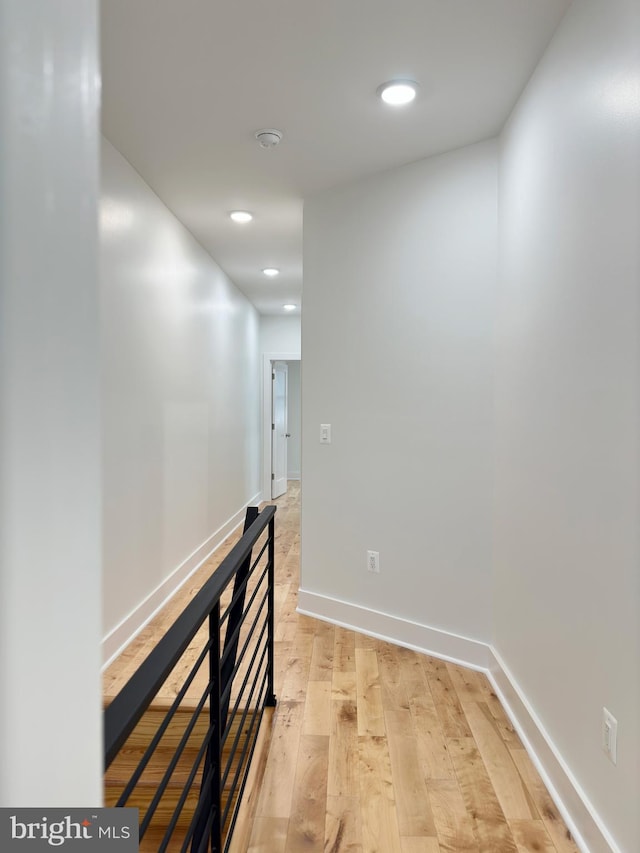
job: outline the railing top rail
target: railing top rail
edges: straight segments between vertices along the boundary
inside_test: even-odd
[[[253,546],[276,513],[276,506],[267,506],[260,514],[188,605],[106,709],[104,715],[105,769],[109,765],[146,710],[159,689],[207,617],[227,586],[251,551]]]

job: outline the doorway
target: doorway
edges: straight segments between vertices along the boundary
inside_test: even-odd
[[[301,361],[299,353],[264,353],[263,364],[263,500],[269,500],[286,493],[288,480],[300,480],[301,415],[300,384]]]

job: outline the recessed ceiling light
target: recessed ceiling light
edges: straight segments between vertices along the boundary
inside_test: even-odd
[[[253,219],[253,215],[250,212],[241,210],[233,210],[229,215],[232,220],[233,221],[240,224],[244,224],[249,222]]]
[[[394,106],[401,106],[411,103],[416,97],[418,85],[415,81],[407,80],[395,80],[383,84],[378,88],[377,92],[380,97],[386,104]]]
[[[283,307],[285,311],[291,311],[295,310],[297,306],[294,304],[285,304]]]
[[[272,268],[266,268],[262,270],[263,274],[269,277],[273,277],[278,275],[280,271],[278,270],[280,269]]]

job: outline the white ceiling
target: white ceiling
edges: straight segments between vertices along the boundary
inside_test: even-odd
[[[263,314],[281,314],[284,301],[300,304],[302,285],[302,200],[310,193],[497,135],[571,0],[102,0],[103,129],[105,134]],[[404,76],[420,82],[419,98],[409,107],[389,108],[375,96],[380,82]],[[266,126],[281,129],[285,138],[275,150],[261,150],[254,137],[255,131]],[[256,217],[249,225],[237,226],[228,219],[229,210],[249,209]],[[281,269],[279,278],[268,280],[260,271],[269,265]]]

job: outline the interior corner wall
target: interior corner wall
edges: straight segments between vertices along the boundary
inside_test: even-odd
[[[301,395],[300,391],[301,369],[301,361],[288,361],[288,382],[287,431],[290,436],[287,443],[287,479],[299,480],[301,475]]]
[[[493,336],[497,227],[497,143],[487,142],[397,169],[304,200],[303,433],[302,593],[327,601],[351,604],[393,618],[395,625],[416,624],[487,642],[491,634],[491,537]],[[367,571],[367,550],[380,551],[380,574]],[[320,423],[332,424],[332,444],[319,444]]]
[[[495,646],[547,734],[621,852],[640,851],[638,820],[639,770],[640,587],[638,529],[639,354],[640,114],[640,22],[636,0],[583,0],[572,5],[503,134],[500,175],[500,244],[501,280],[498,331],[496,405]],[[617,767],[612,764],[602,750],[602,713],[605,705],[619,722]]]
[[[101,223],[101,297],[103,381],[104,553],[104,632],[109,634],[164,585],[170,594],[173,575],[190,569],[237,519],[245,506],[260,494],[260,393],[259,314],[216,264],[110,143],[103,139]]]

